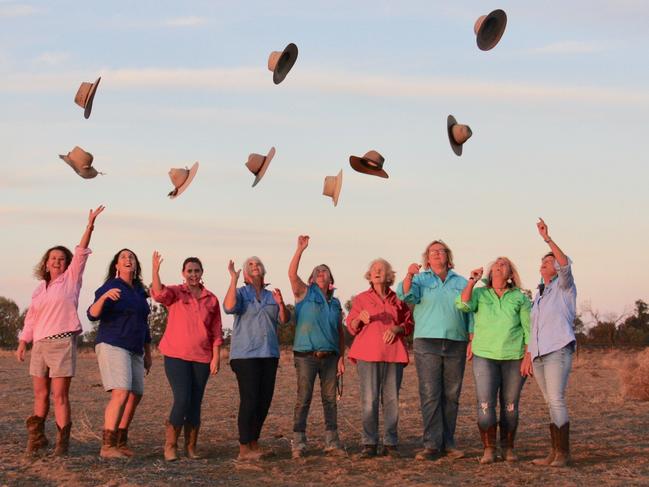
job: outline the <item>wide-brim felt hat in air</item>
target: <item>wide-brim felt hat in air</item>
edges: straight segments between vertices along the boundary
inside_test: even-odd
[[[75,145],[75,147],[66,155],[58,155],[64,161],[81,177],[85,179],[91,179],[102,173],[93,168],[92,165],[94,158],[92,154]]]
[[[355,155],[350,156],[349,161],[352,168],[358,172],[370,175],[374,175],[380,177],[385,178],[389,177],[387,173],[383,168],[385,160],[381,154],[374,150],[370,150],[363,157],[353,156]]]
[[[251,187],[255,187],[260,180],[261,180],[269,166],[276,152],[275,148],[272,146],[266,156],[259,154],[253,153],[249,155],[248,160],[245,164],[248,169],[256,176]]]
[[[86,82],[82,82],[75,96],[74,100],[76,104],[84,108],[84,118],[88,119],[91,113],[95,94],[101,78],[100,76],[94,83]]]
[[[323,195],[331,197],[333,201],[334,206],[337,206],[338,200],[340,195],[342,184],[342,177],[343,173],[342,168],[337,176],[326,176],[324,182],[323,191]]]
[[[297,46],[293,43],[289,43],[284,49],[283,51],[274,51],[269,55],[268,62],[268,69],[273,72],[273,83],[278,84],[282,82],[297,60],[298,52]]]
[[[476,42],[480,50],[486,51],[491,49],[497,45],[501,38],[505,30],[507,22],[507,17],[505,11],[498,9],[491,12],[487,15],[483,15],[477,19],[474,25],[474,31],[476,35]]]
[[[447,131],[449,142],[454,153],[458,156],[462,155],[463,144],[472,136],[472,131],[468,125],[458,124],[454,116],[452,115],[448,115],[447,120]]]
[[[175,189],[168,193],[168,196],[173,199],[179,196],[188,188],[195,176],[199,167],[199,163],[195,162],[191,168],[171,168],[168,174]]]

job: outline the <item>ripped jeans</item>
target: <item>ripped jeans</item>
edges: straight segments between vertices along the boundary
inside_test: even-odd
[[[496,412],[496,400],[500,401],[500,419],[501,429],[507,431],[515,431],[518,423],[520,394],[526,378],[520,375],[520,367],[522,360],[497,360],[485,358],[473,355],[473,370],[476,390],[478,425],[481,430],[485,431],[490,427],[496,425],[497,421]]]

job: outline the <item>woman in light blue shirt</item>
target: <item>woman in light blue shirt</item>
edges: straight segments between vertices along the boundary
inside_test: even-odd
[[[574,322],[576,314],[576,288],[569,259],[552,239],[548,236],[548,227],[540,218],[537,226],[538,232],[551,249],[542,259],[540,271],[542,279],[538,292],[534,299],[531,317],[532,328],[528,352],[533,360],[534,374],[550,411],[551,451],[547,457],[533,460],[536,465],[566,466],[570,462],[569,445],[569,420],[565,397],[565,393],[576,343],[574,331]]]
[[[237,289],[236,286],[241,270],[235,272],[234,263],[230,261],[228,267],[231,279],[224,303],[225,313],[235,315],[231,341],[230,364],[237,378],[240,396],[238,423],[240,448],[238,460],[256,460],[265,455],[257,443],[273,397],[277,367],[280,354],[277,332],[278,323],[286,323],[289,318],[280,290],[276,289],[272,292],[265,289],[265,267],[258,257],[250,257],[244,262],[243,269],[245,285]]]

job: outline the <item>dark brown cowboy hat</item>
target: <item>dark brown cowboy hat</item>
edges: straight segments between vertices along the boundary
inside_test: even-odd
[[[252,187],[256,186],[259,181],[261,180],[270,164],[270,163],[274,156],[276,151],[273,146],[269,151],[266,156],[259,154],[254,153],[249,155],[248,160],[245,164],[248,169],[256,176],[254,181]]]
[[[497,9],[486,15],[479,17],[474,24],[474,31],[476,35],[476,42],[480,50],[486,51],[491,49],[497,45],[504,33],[507,22],[507,18],[506,14],[503,10]]]
[[[381,154],[374,150],[370,150],[362,157],[352,155],[349,159],[351,167],[355,170],[361,173],[378,176],[378,177],[387,178],[389,177],[383,168],[385,160]]]
[[[93,155],[79,147],[75,146],[67,155],[58,155],[64,161],[80,176],[85,179],[91,179],[95,177],[99,174],[103,174],[92,167]]]
[[[282,82],[297,60],[298,53],[298,49],[296,45],[290,42],[283,51],[274,51],[269,55],[268,64],[268,69],[273,72],[273,81],[276,85]]]
[[[462,155],[463,144],[472,136],[472,132],[469,126],[467,125],[458,124],[454,116],[450,114],[447,118],[447,131],[450,144],[454,153],[458,156]]]

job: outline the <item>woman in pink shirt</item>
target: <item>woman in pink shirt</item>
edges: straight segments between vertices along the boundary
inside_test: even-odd
[[[27,344],[33,342],[30,365],[34,394],[33,415],[26,420],[28,435],[27,454],[34,454],[49,444],[44,432],[44,423],[49,411],[49,390],[53,391],[57,436],[54,454],[58,456],[66,455],[68,451],[71,426],[71,410],[69,400],[69,388],[76,369],[77,336],[83,331],[77,311],[83,273],[87,259],[91,251],[88,247],[94,227],[95,218],[105,209],[102,205],[89,212],[88,224],[74,253],[64,246],[55,246],[47,250],[34,270],[34,274],[41,282],[32,295],[32,299],[24,321],[24,326],[19,336],[19,345],[16,351],[16,358],[24,362]]]
[[[161,256],[156,250],[153,254],[153,272],[152,297],[168,309],[167,327],[159,345],[160,350],[164,356],[165,372],[173,392],[174,402],[166,427],[164,454],[165,461],[173,461],[177,459],[177,440],[184,425],[185,446],[186,454],[189,458],[199,458],[196,451],[196,446],[200,423],[201,405],[206,384],[210,374],[214,375],[218,373],[220,365],[220,347],[223,342],[221,317],[219,301],[214,294],[205,288],[202,282],[203,269],[201,261],[195,257],[185,259],[182,269],[184,285],[166,286],[161,283],[159,269],[162,262]]]
[[[390,288],[395,279],[395,274],[390,264],[383,259],[375,259],[370,265],[365,277],[370,283],[370,289],[355,296],[346,322],[348,330],[355,338],[349,353],[350,360],[356,363],[360,384],[360,394],[362,405],[363,427],[362,441],[364,446],[360,457],[367,458],[376,456],[378,443],[379,401],[383,404],[384,424],[384,453],[393,457],[400,456],[397,449],[398,437],[397,432],[399,413],[398,399],[404,368],[409,362],[407,347],[404,338],[413,331],[412,314],[407,305],[398,299],[395,293]]]

